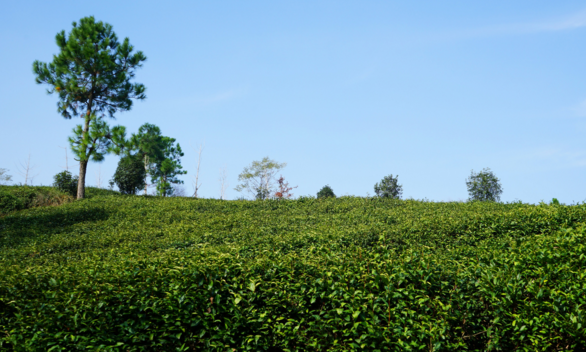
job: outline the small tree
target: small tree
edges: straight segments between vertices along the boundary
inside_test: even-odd
[[[285,180],[282,175],[281,176],[277,181],[277,190],[274,194],[274,198],[279,199],[287,199],[291,198],[293,194],[289,192],[291,191],[291,190],[298,187],[298,186],[293,187],[289,187],[289,183],[285,181]]]
[[[7,173],[9,170],[8,169],[0,168],[0,185],[4,185],[11,181],[12,181],[12,176],[7,174]]]
[[[68,171],[66,170],[59,173],[54,176],[54,181],[53,186],[59,190],[66,193],[70,194],[71,196],[75,196],[77,191],[78,185],[78,177],[73,175]]]
[[[142,52],[133,53],[134,49],[127,38],[120,43],[110,24],[95,21],[94,17],[84,17],[78,23],[74,22],[72,30],[67,36],[64,30],[56,35],[56,41],[60,50],[51,63],[33,62],[33,69],[38,84],[46,83],[52,88],[46,91],[50,94],[57,93],[59,97],[58,111],[64,118],[81,117],[85,122],[74,130],[75,136],[69,140],[80,164],[77,198],[84,198],[87,166],[90,160],[101,161],[105,152],[116,151],[103,145],[111,136],[109,129],[101,120],[106,112],[112,119],[117,111],[126,111],[131,109],[133,99],[141,100],[145,98],[145,85],[130,82],[136,69],[141,67],[146,58]]]
[[[331,197],[335,198],[336,196],[334,193],[334,192],[330,186],[328,185],[327,185],[323,187],[322,188],[317,194],[317,197],[318,199],[323,198],[327,198]]]
[[[374,191],[377,196],[383,198],[389,198],[400,199],[402,194],[402,185],[398,185],[398,175],[394,178],[392,174],[385,177],[378,183],[374,184]]]
[[[144,166],[142,158],[136,155],[128,155],[121,158],[119,162],[113,178],[114,183],[118,186],[119,190],[122,194],[136,194],[144,185],[145,176],[146,172]]]
[[[152,173],[152,179],[157,185],[157,194],[165,197],[173,195],[173,184],[183,184],[183,181],[176,177],[187,173],[188,172],[181,169],[182,167],[180,158],[184,156],[184,154],[179,144],[175,144],[176,139],[168,137],[162,137],[162,143],[163,159],[157,161]]]
[[[470,177],[466,181],[470,201],[492,201],[496,202],[500,201],[500,196],[502,193],[502,188],[499,180],[489,168],[486,168],[476,174],[472,169]]]
[[[273,178],[277,171],[285,167],[287,163],[279,163],[265,156],[261,161],[253,161],[251,165],[245,168],[238,177],[238,181],[243,182],[234,189],[239,192],[246,190],[250,193],[257,199],[263,200],[269,197],[274,189]]]
[[[144,195],[147,195],[147,176],[150,174],[152,178],[153,166],[158,161],[164,159],[163,152],[163,137],[161,134],[160,128],[153,124],[145,123],[139,129],[138,133],[131,136],[130,141],[130,145],[131,151],[142,158],[145,171],[144,176]]]

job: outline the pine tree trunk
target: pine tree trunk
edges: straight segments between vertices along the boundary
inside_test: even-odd
[[[85,161],[80,161],[80,166],[78,183],[77,198],[78,199],[83,199],[85,196],[85,182],[87,167],[88,162],[87,160]]]
[[[145,155],[144,157],[145,175],[144,183],[145,183],[144,194],[146,197],[147,193],[147,185],[148,169],[148,164],[149,160],[148,155]]]
[[[86,150],[85,156],[85,160],[80,160],[80,168],[78,182],[77,199],[83,199],[85,196],[85,182],[87,167],[88,162],[91,155],[90,155],[92,151],[87,152],[87,146],[85,146]],[[91,111],[93,100],[90,96],[90,98],[85,118],[85,123],[83,133],[83,138],[85,138],[89,132],[90,123],[91,117]]]

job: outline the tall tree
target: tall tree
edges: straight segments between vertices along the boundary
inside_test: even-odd
[[[137,68],[141,67],[146,58],[141,51],[133,53],[134,48],[126,37],[121,44],[109,23],[96,22],[93,16],[80,19],[79,23],[73,22],[73,27],[68,36],[63,30],[56,35],[56,42],[60,50],[51,63],[33,62],[33,69],[37,83],[52,86],[46,91],[50,94],[57,93],[59,97],[58,111],[65,118],[81,117],[85,122],[75,130],[74,145],[76,154],[79,158],[80,165],[77,198],[85,198],[85,181],[88,163],[91,158],[98,161],[103,159],[103,154],[96,159],[94,155],[105,140],[110,138],[111,134],[106,134],[92,141],[92,122],[97,129],[93,131],[94,136],[98,133],[104,132],[105,128],[101,120],[106,114],[113,119],[116,112],[130,110],[134,99],[145,99],[145,85],[131,82]],[[116,151],[114,147],[105,151]]]
[[[161,161],[164,159],[163,150],[164,147],[163,142],[163,137],[161,134],[160,128],[152,124],[146,123],[140,127],[138,133],[131,136],[130,140],[130,144],[132,151],[141,157],[143,161],[145,171],[144,176],[144,194],[147,195],[147,189],[148,185],[146,179],[150,173],[152,177],[152,167],[157,161]]]
[[[251,165],[245,168],[238,177],[238,181],[243,182],[234,189],[239,192],[247,189],[255,198],[263,200],[269,197],[274,187],[273,178],[277,171],[285,167],[287,163],[279,163],[265,156],[261,161],[253,161]]]
[[[173,195],[173,188],[172,184],[181,184],[184,182],[176,177],[187,173],[187,171],[182,170],[182,167],[180,158],[184,156],[184,154],[179,144],[175,144],[176,139],[168,137],[162,137],[162,144],[163,158],[158,160],[153,170],[152,179],[157,185],[157,194],[163,196],[169,196]]]

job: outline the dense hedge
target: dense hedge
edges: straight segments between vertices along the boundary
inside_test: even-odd
[[[583,225],[586,207],[483,203],[441,203],[357,198],[303,199],[292,201],[237,201],[119,196],[99,197],[57,207],[26,210],[0,218],[0,344],[6,350],[72,351],[76,350],[155,351],[196,350],[310,351],[343,350],[415,351],[492,350],[582,350],[586,343],[586,230]]]
[[[40,186],[0,186],[0,215],[19,210],[41,206],[56,205],[60,205],[71,201],[74,199],[67,194],[52,187]]]
[[[24,186],[16,185],[14,186],[0,186],[0,215],[6,214],[14,211],[43,206],[54,206],[72,202],[75,198],[69,195],[65,192],[61,191],[54,187],[44,186]],[[86,187],[86,198],[90,198],[98,196],[111,195],[117,195],[119,192],[93,187]]]

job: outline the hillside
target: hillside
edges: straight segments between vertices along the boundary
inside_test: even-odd
[[[306,198],[288,201],[237,201],[104,195],[55,207],[43,207],[14,212],[0,218],[0,330],[0,349],[17,351],[38,350],[63,351],[83,350],[150,351],[200,350],[305,351],[348,350],[410,351],[499,350],[579,350],[586,345],[586,229],[586,206],[473,203],[438,203],[408,200],[402,201],[347,197],[322,200]]]

